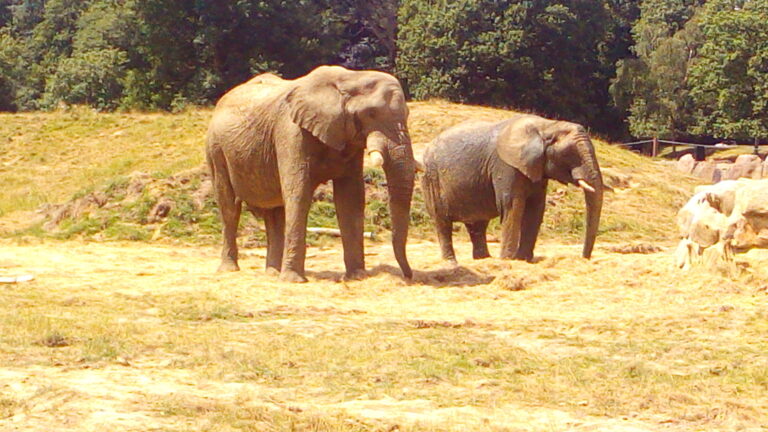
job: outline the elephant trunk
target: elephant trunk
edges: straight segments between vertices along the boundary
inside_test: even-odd
[[[585,236],[583,250],[582,254],[584,258],[590,258],[596,238],[598,230],[602,206],[603,200],[603,188],[602,183],[594,186],[595,192],[585,190],[586,218]],[[596,184],[591,182],[591,184]]]
[[[414,186],[416,165],[407,130],[402,129],[398,135],[398,142],[392,140],[379,132],[372,132],[367,138],[367,147],[372,159],[380,158],[386,176],[389,198],[389,206],[392,230],[392,245],[394,254],[404,276],[408,279],[412,278],[412,270],[407,260],[406,251],[406,246],[410,217],[410,207]]]
[[[591,141],[586,136],[577,146],[581,155],[582,165],[576,171],[577,173],[574,178],[579,186],[584,190],[586,210],[585,233],[582,257],[589,259],[592,253],[598,230],[603,201],[604,187],[602,177]]]

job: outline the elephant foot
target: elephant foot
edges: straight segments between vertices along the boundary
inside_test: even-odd
[[[279,269],[274,267],[267,267],[265,271],[265,272],[267,275],[276,277],[280,276],[280,272],[281,273]]]
[[[305,283],[309,281],[302,275],[292,270],[283,270],[280,274],[279,278],[281,281],[295,283]]]
[[[239,271],[240,269],[237,263],[237,262],[230,260],[223,260],[217,270],[217,272],[232,272]]]
[[[450,268],[454,269],[459,267],[459,264],[455,258],[446,258],[445,261],[448,268]]]
[[[485,253],[473,254],[473,259],[477,260],[482,259],[490,258],[490,254],[486,252]]]
[[[516,254],[514,258],[516,260],[525,261],[531,263],[534,261],[534,256],[531,254]]]
[[[356,269],[358,270],[347,271],[343,279],[343,280],[347,281],[356,280],[361,280],[367,278],[368,276],[367,272],[363,269]]]

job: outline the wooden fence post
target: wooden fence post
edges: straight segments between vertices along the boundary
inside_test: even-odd
[[[694,150],[695,160],[698,161],[704,161],[706,158],[706,150],[704,146],[700,145],[696,145],[695,147],[694,145]]]
[[[652,143],[652,147],[651,156],[654,157],[658,156],[659,149],[659,145],[658,138],[656,137],[654,137]]]
[[[757,137],[755,137],[754,140],[754,154],[759,156],[759,142]]]

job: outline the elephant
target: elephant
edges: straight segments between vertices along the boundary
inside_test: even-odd
[[[456,266],[456,258],[452,243],[452,222],[464,222],[473,244],[473,259],[489,258],[486,236],[487,227],[491,219],[501,216],[501,258],[531,261],[545,209],[548,179],[554,179],[565,184],[575,184],[584,190],[586,203],[586,225],[582,256],[590,259],[596,238],[603,201],[604,186],[593,143],[582,125],[563,121],[557,121],[530,114],[519,114],[499,122],[471,121],[449,128],[429,144],[424,153],[422,185],[427,209],[435,224],[443,258]]]
[[[342,241],[346,278],[357,279],[365,276],[363,233],[365,197],[363,170],[364,157],[367,153],[373,165],[383,167],[387,182],[394,254],[404,276],[409,279],[413,275],[406,256],[406,244],[416,165],[407,126],[409,112],[402,87],[394,76],[378,71],[354,71],[338,66],[320,66],[304,76],[288,81],[272,74],[258,75],[227,92],[217,103],[208,128],[206,140],[206,159],[212,175],[215,196],[223,223],[223,245],[219,271],[239,271],[236,235],[242,206],[264,219],[267,238],[266,268],[268,273],[278,274],[282,281],[306,282],[305,267],[307,220],[315,189],[322,183],[332,180],[334,201]]]

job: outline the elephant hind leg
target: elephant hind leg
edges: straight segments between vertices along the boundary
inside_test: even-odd
[[[473,246],[473,259],[481,259],[490,257],[487,245],[486,233],[489,221],[477,221],[479,222],[468,223],[464,223],[470,236]]]
[[[284,244],[285,224],[285,210],[283,206],[277,208],[264,210],[263,212],[267,236],[267,246],[266,269],[267,273],[278,275],[281,270]]]
[[[449,219],[442,217],[436,217],[434,220],[443,259],[453,264],[457,263],[452,241],[452,223]]]
[[[434,223],[440,246],[442,258],[456,266],[457,263],[452,242],[452,222],[449,218],[445,216],[447,212],[443,209],[441,197],[439,191],[439,183],[436,172],[436,168],[425,158],[427,169],[422,179],[422,189],[427,210]]]
[[[209,158],[213,178],[215,199],[216,199],[222,219],[223,227],[223,246],[221,256],[221,261],[218,272],[239,271],[238,260],[238,250],[236,238],[242,207],[242,201],[236,197],[227,171],[226,164],[223,160],[217,161]]]

